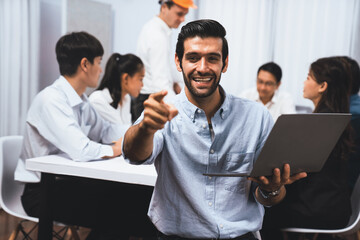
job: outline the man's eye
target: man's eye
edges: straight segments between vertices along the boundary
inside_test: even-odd
[[[197,59],[197,57],[193,56],[191,56],[187,58],[189,61],[196,61]]]
[[[215,57],[211,57],[210,56],[209,61],[216,62],[214,61],[219,61],[219,58]]]

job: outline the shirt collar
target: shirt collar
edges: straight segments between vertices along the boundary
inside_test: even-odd
[[[279,98],[278,90],[277,89],[274,93],[274,96],[272,98],[267,104],[270,104],[278,102]],[[255,90],[257,94],[257,96],[256,101],[262,103],[261,99],[260,99],[258,91],[255,89]]]
[[[155,21],[158,21],[160,26],[161,26],[161,28],[165,31],[167,35],[171,35],[172,31],[170,27],[158,16],[156,16],[155,19]]]
[[[74,89],[66,79],[62,76],[61,75],[57,81],[57,86],[61,89],[62,89],[68,100],[71,107],[73,107],[82,103],[84,102],[82,101],[87,101],[87,96],[84,94],[80,97]]]
[[[195,120],[196,116],[196,114],[203,113],[204,111],[193,104],[189,101],[185,93],[184,89],[179,95],[181,105],[186,115],[193,121]],[[215,114],[215,116],[219,114],[222,119],[225,119],[229,112],[230,102],[230,95],[227,95],[223,88],[219,85],[220,91],[224,98],[224,100],[222,104]]]

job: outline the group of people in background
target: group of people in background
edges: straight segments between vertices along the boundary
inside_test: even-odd
[[[142,30],[136,55],[114,53],[107,61],[104,74],[98,86],[98,81],[101,71],[100,63],[103,53],[101,43],[93,36],[84,32],[71,33],[62,37],[55,47],[61,75],[56,82],[38,94],[29,110],[24,136],[24,145],[15,174],[16,180],[26,183],[22,201],[25,210],[29,215],[39,217],[40,174],[25,169],[25,159],[52,154],[64,154],[76,161],[86,161],[123,155],[128,162],[138,164],[154,164],[159,175],[154,188],[74,178],[57,178],[54,191],[57,209],[54,213],[54,220],[89,227],[94,230],[87,239],[126,239],[131,235],[168,240],[183,239],[256,239],[255,233],[261,231],[262,239],[282,239],[281,227],[338,228],[345,227],[351,214],[350,194],[357,179],[360,167],[360,123],[360,71],[358,63],[349,57],[330,57],[318,59],[310,65],[307,78],[304,83],[303,96],[314,103],[314,113],[353,113],[352,125],[345,130],[320,172],[314,173],[299,173],[290,177],[290,166],[286,163],[283,169],[274,169],[273,177],[262,177],[251,179],[206,177],[201,174],[207,171],[248,171],[256,160],[276,119],[282,114],[296,114],[294,102],[289,94],[278,91],[281,84],[282,72],[280,66],[273,62],[266,63],[259,67],[256,79],[256,89],[245,90],[238,98],[226,92],[220,85],[221,74],[226,72],[228,65],[228,48],[225,30],[221,24],[213,20],[199,20],[188,23],[181,29],[176,47],[175,64],[170,53],[170,40],[171,28],[177,28],[191,8],[197,8],[191,0],[161,0],[160,14],[149,21]],[[173,67],[182,73],[185,85],[183,89],[172,72]],[[88,98],[84,93],[86,88],[99,86]],[[291,240],[299,237],[288,235]]]

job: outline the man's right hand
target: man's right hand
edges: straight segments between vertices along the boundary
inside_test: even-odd
[[[144,117],[142,121],[138,124],[131,126],[126,133],[124,139],[123,147],[124,153],[127,157],[133,161],[137,161],[141,162],[145,160],[152,154],[153,148],[153,141],[154,135],[156,131],[163,128],[167,121],[169,121],[175,117],[178,113],[177,109],[173,105],[167,104],[163,101],[164,97],[167,95],[167,91],[165,90],[158,92],[150,95],[148,99],[144,103]]]
[[[146,133],[151,134],[155,133],[158,130],[163,128],[167,121],[169,121],[175,117],[178,114],[178,110],[174,106],[170,104],[166,104],[163,100],[167,93],[166,89],[161,91],[153,94],[152,93],[149,97],[144,103],[144,117],[139,125],[140,129],[144,130]]]

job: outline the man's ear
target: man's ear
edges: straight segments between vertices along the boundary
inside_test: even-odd
[[[319,93],[321,93],[325,92],[326,88],[327,90],[328,85],[329,84],[325,81],[321,83],[320,86],[319,91],[318,89]]]
[[[165,9],[170,9],[167,4],[162,4],[160,10],[160,12],[167,10]]]
[[[276,86],[276,90],[280,87],[281,83],[281,81],[277,83]]]
[[[87,58],[82,58],[80,62],[80,67],[85,73],[86,71],[87,73],[88,69],[89,62]]]
[[[225,60],[225,65],[223,66],[222,73],[225,73],[227,71],[228,65],[228,55],[227,58]]]
[[[179,72],[183,72],[182,71],[180,60],[177,54],[175,52],[175,61],[177,69]]]

